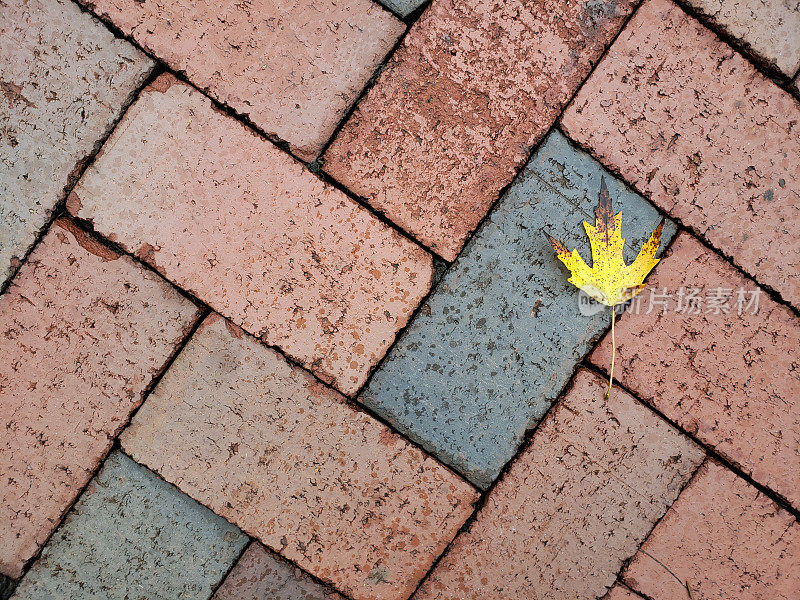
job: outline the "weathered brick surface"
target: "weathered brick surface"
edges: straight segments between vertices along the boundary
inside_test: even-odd
[[[557,131],[547,139],[451,269],[358,399],[387,418],[393,425],[482,487],[488,486],[516,451],[527,429],[537,422],[570,378],[575,366],[610,322],[607,308],[593,314],[580,314],[577,291],[570,283],[542,232],[547,231],[590,258],[589,244],[580,221],[593,218],[601,178],[604,174],[617,211],[623,211],[626,259],[631,261],[660,219],[657,211],[615,179],[587,154],[575,150]],[[675,232],[672,224],[666,225],[665,241]]]
[[[619,584],[617,584],[609,591],[607,595],[603,597],[603,600],[642,600],[643,597],[624,586]]]
[[[757,57],[790,78],[800,69],[800,6],[796,0],[685,0],[687,4]]]
[[[315,581],[307,574],[265,548],[257,542],[253,541],[213,596],[213,600],[342,600],[345,599],[330,588]]]
[[[67,0],[8,0],[0,4],[0,283],[4,283],[31,247],[76,170],[110,128],[133,92],[142,84],[154,64],[131,45],[115,38],[105,27]]]
[[[651,557],[656,558],[682,581],[688,582],[694,600],[792,600],[797,598],[800,587],[800,526],[794,517],[723,466],[713,462],[706,462],[647,540],[624,573],[625,583],[653,600],[671,600],[688,596],[677,580]]]
[[[14,596],[15,600],[145,600],[208,599],[214,586],[222,579],[248,541],[247,537],[231,525],[121,453],[117,452],[110,455],[104,466],[44,549],[41,556],[21,582]]]
[[[647,315],[648,303],[643,303],[639,314],[626,314],[620,319],[616,334],[618,352],[614,375],[640,397],[653,405],[668,418],[710,445],[761,483],[783,495],[800,508],[800,321],[790,310],[761,293],[756,314],[745,304],[737,307],[739,289],[745,290],[744,300],[748,302],[757,286],[688,234],[682,233],[651,277],[650,285],[653,290],[675,293],[680,287],[705,289],[701,296],[713,295],[714,290],[728,290],[731,294],[727,311],[716,314],[712,304],[700,305],[700,315],[687,310],[678,313],[677,299],[673,299],[665,310],[659,306]],[[611,339],[605,339],[591,356],[592,362],[607,368],[611,359]]]
[[[625,393],[616,389],[608,401],[603,400],[606,382],[581,369],[568,393],[536,432],[532,442],[490,494],[471,529],[460,536],[414,598],[418,599],[484,600],[488,598],[567,599],[600,597],[612,586],[625,558],[632,556],[657,519],[663,515],[702,458],[702,451]]]
[[[66,221],[58,220],[34,251],[0,302],[0,444],[0,571],[18,578],[25,562],[35,554],[110,448],[115,435],[142,400],[142,394],[198,316],[198,310],[158,276],[98,245]]]
[[[338,190],[322,182],[296,161],[231,118],[214,110],[208,98],[166,74],[141,94],[66,203],[74,215],[91,220],[97,230],[134,252],[170,279],[269,344],[276,345],[346,393],[354,393],[365,381],[370,368],[381,358],[429,288],[433,265],[429,254],[391,229]]]
[[[295,153],[309,161],[317,155],[376,69],[404,30],[404,24],[370,0],[295,0],[291,2],[222,0],[172,0],[168,2],[142,2],[138,0],[81,0],[174,69],[185,72],[189,80],[204,89],[221,102],[246,115],[264,131],[288,142]]]
[[[535,0],[523,3],[507,0],[435,0],[411,30],[377,82],[353,114],[324,156],[325,170],[449,261],[455,257],[466,239],[526,159],[533,145],[543,136],[636,3],[632,0]]]
[[[591,148],[592,152],[665,210],[684,221],[761,282],[774,288],[786,299],[800,308],[800,234],[796,225],[800,216],[800,102],[757,72],[746,60],[668,0],[648,0],[639,10],[567,110],[562,121],[570,137]]]
[[[471,486],[370,417],[349,407],[341,396],[215,314],[203,324],[170,368],[121,438],[126,451],[195,498],[314,575],[356,599],[406,599],[422,576],[468,517],[477,494]]]

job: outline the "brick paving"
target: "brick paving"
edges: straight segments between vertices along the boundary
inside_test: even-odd
[[[430,599],[797,600],[800,587],[800,286],[800,11],[794,2],[737,0],[384,0],[245,1],[6,0],[0,11],[0,428],[0,599],[201,599],[426,600]],[[591,221],[602,177],[622,218],[627,261],[664,217],[663,259],[615,326],[617,386],[604,398],[611,357],[608,309],[580,300],[543,234],[551,233],[590,259],[581,220]]]

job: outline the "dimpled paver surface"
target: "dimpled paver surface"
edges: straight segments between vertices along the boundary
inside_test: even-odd
[[[212,589],[223,577],[247,543],[247,538],[235,528],[120,452],[114,452],[107,461],[15,592],[14,600],[205,600],[211,596]],[[157,540],[157,550],[151,550]]]
[[[616,211],[622,211],[626,260],[631,261],[661,219],[656,210],[621,184],[588,155],[574,149],[560,133],[554,132],[537,152],[524,171],[424,305],[421,312],[358,399],[387,418],[393,425],[483,488],[489,485],[514,453],[527,429],[535,424],[572,375],[575,365],[609,324],[609,310],[593,303],[584,316],[579,311],[577,291],[553,262],[553,250],[543,234],[547,231],[590,260],[589,245],[581,222],[587,218],[592,224],[601,177],[605,177]],[[668,241],[675,229],[670,223],[665,227],[664,240]]]
[[[275,345],[345,393],[354,393],[363,383],[371,367],[380,360],[430,286],[433,271],[431,256],[384,224],[344,194],[321,181],[299,163],[234,120],[215,110],[205,96],[166,74],[143,92],[66,202],[70,211],[156,268],[168,278],[270,345]]]
[[[124,451],[301,567],[357,600],[377,598],[405,600],[471,512],[476,495],[472,487],[372,418],[348,406],[342,397],[217,315],[207,318],[121,437]]]
[[[118,39],[95,19],[67,0],[6,0],[0,4],[0,287],[16,269],[35,241],[37,234],[47,223],[52,210],[74,180],[85,160],[109,131],[133,93],[143,83],[153,66],[152,61],[125,41]]]
[[[7,293],[0,298],[0,442],[0,571],[18,578],[26,561],[31,558],[57,525],[62,516],[103,459],[132,411],[142,402],[143,394],[197,319],[198,309],[160,277],[101,245],[79,231],[68,220],[57,221],[23,266]]]

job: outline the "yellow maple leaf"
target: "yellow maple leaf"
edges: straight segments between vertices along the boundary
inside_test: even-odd
[[[634,262],[627,266],[623,257],[624,240],[621,235],[622,213],[614,214],[611,200],[603,177],[602,177],[594,227],[583,220],[583,224],[590,241],[592,256],[592,267],[588,266],[575,248],[570,252],[564,244],[551,236],[546,235],[560,259],[572,273],[568,281],[584,291],[592,298],[612,308],[611,313],[612,337],[612,361],[609,391],[613,380],[613,370],[615,350],[614,329],[614,306],[629,300],[644,289],[644,279],[659,261],[655,256],[659,246],[664,223],[664,218],[652,233],[649,239],[642,247]]]

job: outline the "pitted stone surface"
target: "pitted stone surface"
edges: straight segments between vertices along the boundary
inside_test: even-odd
[[[213,600],[346,600],[332,589],[313,580],[310,576],[265,548],[257,542],[253,541],[213,596]]]
[[[32,253],[7,292],[0,299],[0,463],[0,571],[17,579],[26,561],[32,557],[59,522],[60,517],[92,475],[132,411],[141,403],[143,394],[198,317],[198,309],[161,278],[98,244],[65,220],[58,220]]]
[[[405,28],[404,24],[370,0],[248,0],[172,0],[165,2],[130,0],[79,0],[110,21],[175,70],[185,72],[188,79],[221,102],[246,115],[262,130],[289,144],[294,153],[306,160],[314,159]]]
[[[558,131],[550,135],[445,277],[358,400],[387,418],[394,426],[482,487],[489,486],[518,447],[526,430],[536,423],[570,378],[575,366],[610,322],[609,310],[593,304],[599,312],[581,315],[576,288],[567,282],[565,272],[545,237],[545,231],[563,240],[571,248],[576,246],[588,262],[592,256],[581,220],[593,220],[601,178],[605,176],[616,211],[622,210],[626,260],[631,261],[660,219],[656,210],[614,178],[589,156],[573,148]],[[666,224],[662,247],[675,232],[673,224]]]
[[[650,287],[661,294],[665,289],[672,297],[666,307],[658,306],[648,315],[648,303],[643,304],[638,314],[626,314],[619,320],[616,333],[617,349],[615,376],[641,398],[653,405],[668,418],[712,447],[763,485],[779,493],[800,510],[800,320],[787,308],[775,302],[726,262],[707,249],[689,234],[681,233],[667,256],[656,268],[650,279]],[[698,306],[699,314],[678,305],[677,292],[681,289],[701,289],[700,298],[707,298],[722,289],[728,299],[726,308],[718,309],[708,303]],[[611,359],[611,341],[607,336],[591,355],[592,362],[608,369]],[[753,292],[758,293],[757,305],[749,306]]]
[[[800,68],[800,4],[795,0],[685,0],[689,5],[760,59],[780,71],[788,77],[792,77]]]
[[[14,600],[208,600],[213,588],[223,577],[247,543],[247,537],[231,525],[121,453],[117,452],[110,455],[103,467],[44,549],[41,556],[22,580],[14,596]]]
[[[624,561],[633,555],[657,520],[665,513],[704,456],[699,448],[621,390],[614,390],[608,401],[604,400],[606,382],[586,370],[580,370],[566,395],[534,435],[531,443],[492,491],[471,528],[459,536],[414,598],[418,600],[484,600],[491,598],[567,600],[602,597],[613,584]]]
[[[296,161],[231,118],[213,109],[210,100],[167,74],[144,90],[66,202],[73,215],[90,220],[96,229],[146,261],[165,276],[270,345],[276,345],[322,378],[350,395],[357,391],[430,287],[433,271],[431,255],[387,226],[341,192],[317,178]]]
[[[510,0],[434,0],[390,59],[379,80],[359,105],[324,156],[324,170],[446,259],[453,260],[471,233],[547,131],[637,2],[633,0],[533,0],[523,3]]]
[[[211,315],[197,331],[120,438],[126,451],[192,496],[311,573],[356,600],[406,599],[470,514],[478,493],[466,482],[367,415],[354,409],[338,394],[217,315]]]
[[[670,600],[687,597],[687,593],[675,577],[689,584],[694,600],[795,600],[800,589],[800,525],[794,517],[729,470],[714,462],[706,462],[647,540],[624,573],[625,583],[653,600]],[[674,573],[674,577],[651,558],[656,558]]]
[[[0,287],[6,281],[30,249],[54,208],[97,143],[106,135],[136,89],[141,86],[153,67],[153,62],[130,44],[116,38],[100,23],[67,0],[6,0],[0,4]]]
[[[761,283],[772,287],[797,308],[800,303],[800,211],[800,102],[760,74],[742,57],[668,0],[648,0],[638,11],[567,110],[561,122],[571,138],[590,148],[593,154],[660,207],[696,231]]]

